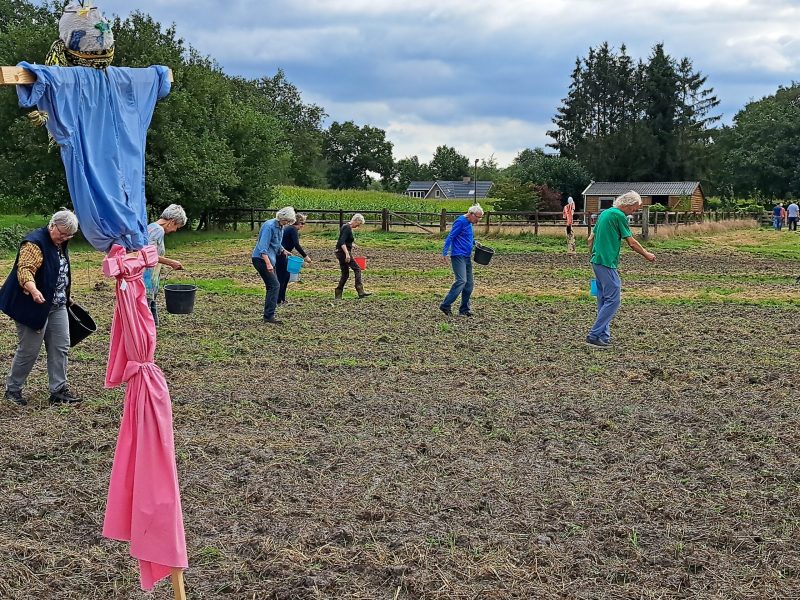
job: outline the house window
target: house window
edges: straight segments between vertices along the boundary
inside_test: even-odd
[[[474,189],[470,189],[468,193],[468,195],[473,195],[475,194],[475,190]]]
[[[612,196],[601,197],[599,199],[599,209],[601,210],[611,208],[613,204],[615,198]]]
[[[435,192],[435,197],[438,198],[440,197],[440,190],[437,189]]]

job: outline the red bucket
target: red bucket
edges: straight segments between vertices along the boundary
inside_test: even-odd
[[[353,257],[353,261],[359,266],[362,271],[367,269],[366,268],[366,263],[367,261],[366,257],[362,256],[357,256],[359,257]]]

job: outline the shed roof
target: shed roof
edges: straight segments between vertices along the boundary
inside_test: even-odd
[[[691,196],[700,185],[700,181],[680,181],[678,182],[592,182],[583,192],[584,196],[590,195],[595,196],[618,196],[627,192],[633,190],[643,196],[665,195],[670,196]]]

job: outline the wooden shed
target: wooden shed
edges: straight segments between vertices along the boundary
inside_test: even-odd
[[[650,205],[661,204],[674,211],[703,212],[705,198],[698,180],[687,182],[592,182],[582,193],[584,200],[584,210],[589,213],[597,213],[606,208],[610,208],[615,198],[631,190],[636,191],[642,197],[643,205]]]

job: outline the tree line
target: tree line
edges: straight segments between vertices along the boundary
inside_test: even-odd
[[[321,106],[304,102],[300,91],[281,71],[253,80],[227,75],[211,57],[203,56],[177,36],[174,26],[166,28],[141,11],[113,21],[116,40],[115,66],[169,65],[173,70],[174,90],[159,104],[151,124],[146,155],[147,198],[155,209],[177,201],[195,218],[215,208],[270,205],[277,184],[338,188],[375,188],[402,193],[411,181],[456,180],[467,176],[496,182],[493,191],[498,208],[511,210],[554,209],[570,194],[577,199],[590,180],[702,180],[708,192],[728,198],[751,196],[765,199],[798,194],[800,127],[797,84],[777,91],[776,95],[747,105],[728,126],[719,127],[718,102],[704,75],[695,71],[690,58],[672,59],[658,43],[646,61],[634,62],[622,45],[617,52],[606,43],[577,59],[568,91],[553,120],[551,154],[540,148],[524,148],[507,168],[500,168],[493,156],[475,162],[449,145],[439,145],[429,163],[422,163],[417,156],[393,159],[393,146],[382,129],[347,121],[324,125],[327,115]],[[12,86],[0,93],[0,188],[4,196],[22,200],[24,210],[46,212],[69,201],[58,151],[49,151],[45,131],[30,126],[18,106]],[[41,62],[58,33],[59,8],[50,4],[39,6],[24,0],[0,0],[0,63],[13,65],[22,60]]]

